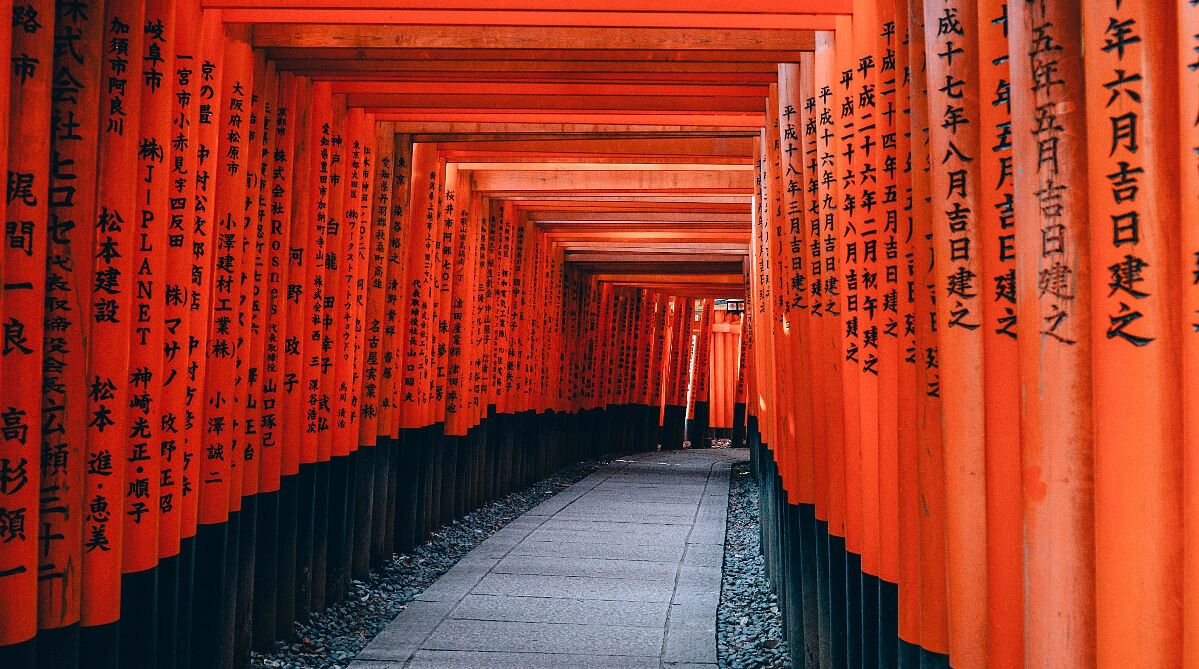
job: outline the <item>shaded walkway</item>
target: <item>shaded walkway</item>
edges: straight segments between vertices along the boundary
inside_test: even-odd
[[[730,467],[745,451],[698,450],[640,454],[614,462],[520,517],[481,544],[413,602],[359,656],[354,668],[442,667],[601,668],[716,667],[716,614],[719,599]]]

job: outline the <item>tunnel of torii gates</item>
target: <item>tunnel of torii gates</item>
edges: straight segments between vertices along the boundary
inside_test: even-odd
[[[465,512],[570,462],[604,453],[681,447],[688,414],[692,442],[740,422],[765,488],[763,544],[797,663],[808,666],[1199,667],[1199,4],[1182,0],[661,0],[399,0],[3,0],[5,166],[0,423],[0,667],[232,667],[346,595],[348,584]]]

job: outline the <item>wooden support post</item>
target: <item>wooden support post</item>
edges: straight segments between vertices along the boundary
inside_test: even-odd
[[[1177,17],[1169,4],[1133,1],[1096,3],[1083,8],[1083,26],[1090,245],[1090,282],[1077,288],[1092,292],[1091,338],[1093,355],[1094,439],[1096,661],[1102,666],[1138,663],[1162,666],[1181,666],[1182,602],[1182,451],[1180,343],[1174,308],[1180,297],[1178,174],[1178,143],[1164,138],[1177,137],[1177,60],[1167,54],[1176,41]]]
[[[927,40],[925,45],[928,83],[932,211],[943,419],[946,516],[947,580],[949,586],[950,654],[955,664],[964,667],[986,666],[986,647],[978,642],[986,637],[986,534],[985,435],[977,429],[985,420],[983,331],[981,227],[975,214],[984,207],[977,166],[980,155],[978,68],[978,13],[974,0],[928,0],[924,9]]]
[[[942,443],[942,403],[940,362],[942,358],[937,332],[940,328],[937,313],[938,294],[936,288],[933,243],[931,174],[934,167],[930,144],[929,77],[927,73],[925,3],[921,0],[910,0],[908,4],[910,69],[912,73],[910,92],[912,116],[912,182],[916,342],[917,352],[916,437],[919,456],[917,467],[922,513],[920,517],[921,598],[920,631],[921,664],[948,665],[948,609],[946,583],[945,491]]]
[[[1189,667],[1199,666],[1199,603],[1199,210],[1191,197],[1190,206],[1180,206],[1181,248],[1181,298],[1183,423],[1183,517],[1184,521],[1183,572],[1183,665]],[[1178,149],[1181,161],[1179,194],[1199,193],[1199,172],[1196,162],[1199,157],[1199,66],[1195,65],[1199,40],[1199,5],[1182,3],[1179,7],[1179,128],[1182,141]]]
[[[1082,82],[1081,20],[1075,4],[1049,1],[1043,4],[1012,3],[1009,7],[1009,43],[1012,107],[1012,157],[1014,164],[1018,346],[1020,362],[1023,531],[1025,551],[1024,658],[1029,665],[1094,665],[1094,512],[1092,492],[1092,447],[1093,439],[1090,324],[1091,314],[1087,190],[1078,182],[1085,177],[1087,153],[1082,85],[1064,85],[1065,81]]]
[[[11,120],[5,126],[7,181],[5,244],[0,256],[3,293],[0,308],[5,340],[0,359],[0,378],[6,379],[2,412],[9,427],[0,443],[0,511],[5,521],[0,546],[0,583],[6,594],[0,608],[0,662],[30,666],[34,661],[38,625],[40,517],[43,488],[39,454],[43,438],[42,391],[44,324],[40,314],[45,305],[47,239],[50,225],[51,131],[54,25],[54,4],[43,0],[11,8],[12,21],[0,34],[6,45],[11,34],[11,71],[6,74],[4,114]]]
[[[51,159],[55,164],[50,173],[47,231],[45,333],[42,413],[43,417],[40,518],[38,526],[46,544],[39,552],[38,610],[39,632],[38,661],[45,666],[69,668],[79,666],[79,630],[83,592],[81,568],[83,560],[85,495],[87,423],[88,346],[92,320],[87,310],[70,306],[89,304],[93,283],[93,246],[96,194],[102,24],[60,10],[55,17],[55,35],[77,34],[76,55],[56,54],[54,69],[70,73],[69,95],[54,93],[52,118],[74,119],[75,127],[51,126]],[[98,2],[85,3],[88,14],[103,12]],[[12,11],[7,2],[2,11]]]

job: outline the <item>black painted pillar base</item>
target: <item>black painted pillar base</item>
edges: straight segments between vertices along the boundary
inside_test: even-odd
[[[312,595],[313,563],[315,548],[316,463],[300,464],[296,480],[297,513],[296,518],[296,552],[293,607],[295,622],[307,622],[312,612],[311,603]],[[197,669],[203,665],[195,665]]]
[[[796,664],[797,667],[818,667],[820,660],[820,644],[818,580],[818,546],[816,509],[813,504],[799,504],[798,509],[798,538],[800,557],[799,571],[795,576],[801,581],[801,605],[802,627],[804,631],[804,647],[802,655],[803,663]]]
[[[746,406],[743,402],[734,404],[732,434],[731,438],[732,442],[731,446],[735,448],[747,447],[747,425]]]
[[[181,538],[179,558],[177,621],[176,669],[192,669],[192,642],[195,581],[194,583],[196,540],[194,536]]]
[[[278,494],[277,529],[275,604],[275,620],[273,624],[276,639],[291,640],[295,613],[298,496],[299,480],[298,475],[282,476]]]
[[[229,669],[235,666],[235,646],[240,574],[240,564],[241,511],[229,513],[227,524],[227,535],[225,559],[226,567],[224,572],[223,595],[220,611],[220,633],[218,639],[219,660],[215,667]]]
[[[440,455],[439,489],[441,495],[439,503],[440,514],[437,526],[441,528],[452,523],[457,516],[456,502],[457,490],[459,482],[458,461],[461,448],[460,438],[446,435],[439,429],[437,438]]]
[[[195,541],[195,560],[193,598],[192,665],[195,669],[217,667],[220,663],[220,647],[222,640],[222,610],[224,605],[227,537],[229,529],[226,523],[198,525]],[[87,647],[85,642],[84,649],[86,654]]]
[[[879,668],[884,669],[898,668],[899,664],[898,609],[898,585],[884,580],[880,580],[879,601]]]
[[[710,421],[710,406],[708,402],[704,401],[703,402],[697,401],[694,408],[694,419],[688,422],[687,433],[688,431],[688,439],[691,443],[691,448],[709,448],[711,445],[711,439],[709,423]]]
[[[376,446],[361,446],[352,454],[354,477],[352,485],[354,505],[352,512],[354,517],[353,532],[353,554],[350,569],[350,578],[362,580],[368,578],[372,562],[372,541],[374,525],[375,483]]]
[[[847,631],[847,661],[850,666],[862,666],[862,588],[861,556],[847,549],[845,554],[846,610],[848,624]]]
[[[861,654],[863,666],[881,666],[879,659],[879,577],[863,572],[861,576]]]
[[[39,630],[36,639],[37,650],[36,665],[39,669],[74,669],[79,667],[79,659],[80,628],[77,623],[59,628]],[[0,648],[0,666],[9,666],[18,667],[35,665],[4,664],[3,651]]]
[[[0,646],[0,667],[35,667],[37,662],[37,638],[36,636],[24,642],[4,646]]]
[[[830,534],[828,543],[829,561],[829,577],[831,604],[831,666],[841,667],[848,665],[848,640],[846,558],[845,538]]]
[[[144,571],[121,574],[120,664],[123,669],[153,669],[157,666],[158,592],[158,576],[156,567]]]
[[[830,537],[827,520],[816,519],[816,560],[818,637],[819,663],[815,666],[826,667],[833,666],[833,622],[830,568],[830,550],[829,543]]]
[[[179,603],[180,587],[179,580],[181,564],[181,558],[178,554],[160,559],[158,566],[158,606],[159,616],[156,666],[160,669],[175,669],[177,665],[179,626]]]
[[[323,611],[327,604],[327,588],[330,529],[330,520],[329,516],[331,495],[332,467],[330,460],[314,462],[315,490],[313,508],[311,576],[309,593],[310,597],[307,611],[314,614]]]
[[[281,495],[279,491],[258,493],[256,548],[255,553],[253,607],[251,626],[252,630],[251,646],[257,650],[265,650],[270,648],[276,636],[278,592],[280,567],[279,552],[279,514]]]
[[[920,651],[920,665],[921,669],[949,669],[950,665],[948,656],[944,654],[934,652],[921,648]]]
[[[669,405],[665,405],[661,444],[663,450],[677,450],[682,448],[685,435],[686,406]]]
[[[921,663],[921,653],[922,649],[918,645],[910,643],[901,639],[898,643],[899,656],[898,657],[898,665],[900,669],[920,669]]]
[[[80,655],[82,666],[88,669],[118,669],[120,665],[120,658],[119,654],[120,640],[119,621],[99,626],[81,626],[79,638]],[[0,666],[12,666],[16,667],[33,665],[23,665],[15,661],[10,661],[17,659],[8,657],[0,649]]]
[[[258,494],[242,497],[242,508],[239,513],[238,574],[234,627],[234,642],[232,659],[235,667],[248,667],[250,658],[250,649],[252,641],[252,625],[258,537]]]

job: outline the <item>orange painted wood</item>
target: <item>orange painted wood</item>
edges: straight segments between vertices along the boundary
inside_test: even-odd
[[[770,359],[777,361],[770,369],[772,375],[770,404],[774,409],[772,420],[776,451],[780,457],[781,472],[789,502],[798,503],[800,494],[798,477],[799,433],[796,390],[793,381],[796,377],[797,365],[792,351],[795,344],[790,334],[794,317],[788,314],[792,302],[789,298],[795,272],[791,260],[791,225],[787,212],[787,187],[782,142],[784,109],[780,104],[780,84],[770,86],[770,94],[767,99],[768,136],[767,166],[769,201],[768,216],[764,219],[769,228],[770,288],[769,306],[772,311],[770,346]]]
[[[356,285],[355,308],[355,339],[353,353],[355,358],[354,391],[357,395],[355,416],[360,425],[366,421],[363,412],[365,401],[361,393],[365,374],[367,341],[366,337],[367,301],[369,297],[371,273],[371,249],[374,221],[373,204],[380,151],[376,136],[377,123],[373,116],[367,115],[362,130],[362,168],[359,192],[359,233],[357,249],[359,261],[359,273]],[[374,430],[373,417],[369,422]],[[388,144],[394,144],[389,137]]]
[[[472,357],[469,314],[474,310],[475,263],[471,261],[482,253],[478,230],[472,225],[471,194],[460,176],[455,187],[452,211],[447,207],[446,218],[454,226],[454,241],[451,255],[447,254],[451,264],[452,281],[450,302],[447,309],[446,374],[444,390],[446,434],[452,436],[465,436],[472,425],[467,407],[467,388]]]
[[[655,48],[655,43],[647,42],[635,47],[613,50],[603,48],[549,49],[511,45],[507,48],[419,47],[382,45],[377,47],[347,48],[320,46],[289,46],[267,47],[268,56],[282,60],[318,58],[336,60],[388,60],[453,61],[470,60],[482,62],[497,61],[532,61],[635,62],[658,61],[685,62],[762,63],[773,64],[793,59],[804,52],[799,44],[785,50],[746,49],[742,50],[713,48],[671,49]],[[372,27],[376,31],[389,29],[384,28]],[[295,26],[278,26],[284,29]]]
[[[444,166],[443,178],[440,185],[434,222],[433,249],[431,268],[434,293],[431,336],[432,340],[429,363],[430,402],[427,417],[427,423],[446,423],[446,391],[448,379],[451,310],[454,297],[454,264],[457,248],[460,241],[458,219],[460,176],[456,165],[448,164]]]
[[[520,26],[464,26],[442,25],[435,28],[399,25],[329,24],[258,24],[253,27],[254,45],[261,48],[328,48],[351,49],[374,48],[418,48],[493,49],[502,44],[504,48],[575,50],[597,49],[606,50],[639,49],[651,44],[658,50],[721,50],[736,51],[759,50],[799,51],[812,49],[812,32],[802,30],[670,29],[628,28],[613,30],[586,27]]]
[[[360,240],[365,230],[361,214],[361,202],[365,161],[366,115],[359,109],[347,109],[344,128],[342,156],[344,167],[342,175],[341,232],[345,240],[341,258],[342,268],[338,281],[341,285],[341,298],[334,310],[340,335],[339,348],[336,352],[337,365],[336,392],[338,403],[334,441],[340,448],[340,454],[352,453],[359,446],[358,395],[361,358],[355,355],[361,332],[358,311],[358,283],[363,264],[359,251]]]
[[[1182,330],[1183,454],[1184,545],[1183,584],[1183,665],[1189,668],[1199,667],[1199,579],[1199,209],[1192,194],[1199,192],[1199,94],[1199,67],[1194,67],[1199,31],[1199,5],[1179,4],[1179,127],[1182,140],[1179,149],[1181,162],[1179,192],[1186,198],[1180,206],[1181,250],[1181,326]]]
[[[846,550],[861,555],[863,526],[862,505],[860,395],[860,320],[858,315],[860,298],[860,266],[859,237],[854,220],[861,188],[857,176],[861,152],[849,150],[857,143],[856,93],[852,77],[857,64],[853,52],[853,21],[848,17],[839,18],[835,38],[835,65],[838,76],[834,90],[835,100],[839,102],[837,148],[837,177],[840,183],[836,223],[839,246],[838,284],[840,292],[838,308],[841,316],[838,331],[840,351],[838,355],[842,402],[841,407],[843,438],[842,460]]]
[[[239,350],[240,368],[244,370],[240,384],[241,409],[237,419],[240,429],[238,449],[242,463],[240,498],[258,494],[263,475],[263,461],[268,456],[262,427],[264,362],[266,338],[267,278],[266,267],[269,260],[269,224],[265,200],[267,193],[268,168],[263,159],[268,124],[267,119],[272,115],[277,93],[276,76],[261,53],[254,53],[248,117],[245,125],[248,147],[242,160],[247,189],[244,213],[245,247],[247,252],[242,269],[242,314]]]
[[[714,311],[712,355],[711,406],[711,418],[710,425],[714,428],[733,428],[733,414],[738,372],[738,356],[740,349],[740,316],[723,310]]]
[[[349,161],[350,135],[344,98],[332,94],[332,112],[330,125],[327,206],[328,215],[325,222],[325,250],[323,268],[323,288],[321,351],[321,395],[324,405],[318,416],[324,420],[324,429],[318,435],[318,461],[349,454],[348,425],[349,398],[341,389],[348,378],[345,353],[346,331],[349,313],[346,307],[347,281],[354,269],[348,253],[355,227],[346,218],[346,190],[351,179]]]
[[[476,192],[476,206],[478,224],[480,228],[482,250],[478,258],[475,317],[477,321],[476,342],[476,377],[474,385],[477,394],[474,411],[477,421],[481,422],[489,417],[491,411],[490,402],[492,379],[493,345],[494,292],[496,281],[496,264],[495,251],[498,247],[496,223],[497,204],[490,198]],[[567,304],[573,309],[577,305],[572,301]]]
[[[1023,563],[1020,437],[1020,393],[1016,327],[1016,249],[1013,158],[1011,148],[1010,70],[1008,56],[1008,2],[1004,0],[978,0],[979,123],[980,135],[978,171],[981,212],[980,236],[983,338],[986,451],[987,621],[987,659],[992,665],[1019,666],[1023,660],[1024,596],[1022,590]]]
[[[766,95],[768,86],[686,84],[668,85],[645,85],[621,83],[545,84],[525,82],[496,82],[474,83],[433,82],[359,81],[332,81],[333,93],[354,94],[393,95],[423,100],[426,96],[451,95],[504,97],[509,96],[523,96],[536,99],[574,98],[578,96],[597,97],[611,97],[618,100],[634,100],[638,97],[722,97],[757,98]],[[538,110],[547,108],[534,105]]]
[[[878,9],[875,0],[857,0],[853,19],[853,82],[847,87],[855,108],[852,172],[854,203],[844,198],[854,234],[848,237],[846,259],[857,257],[857,275],[847,279],[848,303],[846,313],[857,332],[851,340],[856,348],[857,367],[860,475],[862,519],[860,546],[863,572],[877,577],[881,558],[880,459],[880,434],[883,430],[880,400],[880,342],[883,323],[882,293],[884,246],[882,240],[887,233],[883,208],[886,177],[881,160],[884,98],[880,84],[881,59],[877,53]]]
[[[307,247],[311,212],[307,207],[312,179],[314,131],[311,127],[312,105],[307,102],[311,84],[306,78],[295,77],[294,90],[285,95],[286,122],[291,140],[291,152],[283,155],[283,159],[291,164],[290,191],[279,204],[288,215],[280,214],[282,225],[289,227],[285,268],[280,268],[286,279],[282,309],[286,315],[286,322],[281,324],[280,401],[282,408],[279,413],[285,447],[282,456],[280,470],[282,476],[291,476],[298,473],[306,438],[306,401],[305,370],[308,364],[304,356],[306,336],[306,318],[311,310],[307,298],[313,286],[306,282],[308,268],[313,262]]]
[[[132,573],[154,568],[159,558],[159,521],[167,509],[173,510],[174,471],[169,465],[164,467],[163,441],[169,438],[164,432],[163,416],[167,406],[162,402],[167,375],[164,349],[166,338],[165,316],[167,271],[166,258],[170,214],[167,199],[170,178],[168,156],[174,93],[169,78],[174,69],[174,3],[154,0],[145,3],[143,20],[130,25],[143,26],[139,50],[142,75],[137,160],[139,179],[134,223],[131,320],[129,371],[129,414],[126,429],[130,448],[127,459],[125,550],[123,570]]]
[[[205,58],[213,61],[218,49],[222,50],[212,85],[221,92],[214,98],[213,113],[217,118],[216,148],[211,165],[207,165],[209,177],[215,181],[210,315],[208,319],[207,368],[205,375],[204,439],[202,445],[200,508],[200,524],[224,523],[233,504],[230,496],[241,487],[231,485],[237,473],[233,468],[236,452],[234,414],[238,314],[240,310],[239,274],[243,252],[243,223],[246,193],[244,177],[231,179],[228,155],[240,156],[244,150],[244,138],[231,117],[248,103],[246,71],[250,66],[248,49],[235,48],[220,31],[205,34]],[[242,174],[239,163],[236,174]]]
[[[127,416],[129,412],[129,346],[132,327],[132,300],[135,286],[133,262],[138,211],[137,119],[140,108],[140,86],[127,79],[125,88],[103,86],[100,95],[97,207],[95,217],[95,262],[90,314],[92,319],[89,347],[89,426],[85,497],[89,500],[84,532],[82,625],[95,626],[117,621],[120,610],[120,577],[125,551],[123,547],[128,449]],[[127,78],[125,47],[130,55],[141,51],[142,2],[105,2],[105,46],[100,72],[101,80]]]
[[[690,13],[697,12],[704,13],[734,11],[773,14],[800,13],[847,13],[851,4],[845,0],[813,2],[786,2],[782,0],[764,0],[760,2],[707,0],[688,2],[681,0],[662,0],[654,4],[659,11]],[[540,10],[560,12],[586,12],[609,11],[617,12],[644,11],[644,5],[630,0],[589,0],[546,2],[539,0],[457,0],[438,4],[439,8],[461,10],[511,11],[516,10]],[[342,0],[302,0],[289,2],[285,0],[205,0],[205,6],[229,8],[275,8],[279,9],[314,8],[364,8],[409,10],[429,8],[428,0],[403,0],[399,1],[365,0],[358,2],[346,2]]]
[[[633,113],[609,110],[561,110],[550,112],[541,112],[530,110],[511,111],[446,109],[442,108],[396,110],[384,107],[366,109],[381,120],[392,121],[403,124],[410,130],[423,130],[431,123],[456,123],[540,124],[551,123],[571,124],[592,123],[645,126],[648,131],[665,126],[704,128],[718,125],[742,129],[760,126],[763,120],[760,114],[744,112],[735,113],[679,112],[656,111]]]
[[[73,118],[77,126],[51,125],[51,156],[59,165],[50,174],[49,227],[47,231],[47,264],[42,412],[43,416],[40,523],[46,544],[39,553],[38,624],[44,630],[78,623],[81,615],[84,525],[87,426],[88,338],[92,319],[84,306],[91,298],[96,191],[102,24],[82,20],[82,16],[55,16],[55,37],[78,31],[77,57],[65,53],[56,57],[55,68],[71,72],[73,83],[54,99],[52,118]],[[99,3],[86,3],[87,14],[100,13]],[[8,49],[8,35],[0,38]],[[11,12],[7,3],[0,11]]]
[[[910,69],[913,74],[910,90],[912,117],[912,167],[915,310],[917,357],[917,432],[919,497],[921,502],[920,529],[921,588],[920,611],[920,645],[927,650],[943,654],[949,651],[946,572],[944,463],[942,449],[941,353],[937,336],[938,324],[931,213],[933,197],[930,181],[933,162],[928,139],[930,126],[925,32],[926,30],[924,0],[908,0]]]
[[[385,417],[389,434],[394,438],[398,437],[401,382],[402,346],[405,320],[403,316],[406,305],[404,286],[404,260],[407,247],[406,227],[408,223],[408,208],[412,192],[410,185],[412,174],[412,146],[407,136],[396,134],[393,139],[395,144],[392,174],[393,183],[388,246],[387,290],[384,335],[384,343],[382,385],[383,401],[387,403]]]
[[[492,354],[490,399],[501,414],[507,410],[502,401],[505,394],[505,370],[508,358],[508,341],[511,336],[510,309],[513,235],[510,223],[513,208],[510,203],[503,203],[498,205],[494,211],[495,225],[495,238],[497,260],[494,270],[494,316],[492,331]]]
[[[358,229],[353,251],[357,259],[355,278],[351,291],[352,324],[350,353],[353,364],[350,383],[351,403],[351,428],[354,433],[351,439],[354,446],[362,445],[361,435],[363,418],[362,411],[364,402],[361,392],[366,361],[365,354],[365,326],[370,270],[370,247],[373,226],[372,205],[377,154],[375,139],[376,124],[373,117],[364,114],[361,119],[355,145],[360,166],[358,173],[358,186],[354,194]],[[347,202],[347,215],[351,203]]]
[[[390,259],[389,243],[392,218],[392,200],[395,183],[395,137],[391,123],[377,123],[374,128],[376,151],[374,173],[373,202],[368,210],[370,231],[368,245],[370,266],[366,278],[366,292],[364,368],[362,377],[359,443],[374,446],[379,435],[388,436],[390,432],[384,417],[386,412],[381,375],[386,366],[380,364],[385,352],[385,314],[387,307],[387,276]]]
[[[830,535],[845,537],[846,517],[844,462],[843,395],[841,381],[842,354],[841,349],[842,315],[840,274],[841,250],[839,241],[841,236],[836,214],[839,196],[840,172],[838,168],[839,128],[833,105],[839,106],[840,97],[834,95],[838,73],[835,34],[830,31],[819,34],[814,59],[819,131],[817,152],[821,172],[819,187],[821,230],[822,308],[821,364],[815,373],[823,388],[823,432],[826,442],[826,462],[817,464],[817,472],[823,467],[828,485],[827,519]]]
[[[427,355],[423,348],[428,334],[426,296],[428,289],[423,265],[433,260],[422,257],[432,252],[424,250],[433,225],[436,208],[437,157],[435,147],[428,144],[413,145],[410,206],[406,214],[410,229],[405,231],[405,272],[401,293],[405,327],[402,331],[404,340],[402,373],[400,383],[400,428],[422,427],[419,411],[421,396],[419,370]]]
[[[453,25],[507,26],[576,26],[583,25],[628,28],[772,29],[811,30],[830,27],[832,19],[824,14],[804,14],[800,13],[774,14],[722,13],[718,14],[649,12],[578,12],[445,10],[439,9],[379,10],[357,9],[290,9],[286,11],[253,9],[225,9],[226,20],[232,23],[320,23],[397,24],[434,26]]]
[[[199,499],[209,473],[205,446],[211,441],[207,434],[207,365],[215,260],[219,250],[217,197],[218,149],[220,134],[220,109],[223,93],[221,85],[224,31],[217,13],[204,11],[194,54],[194,66],[188,80],[195,92],[192,99],[196,107],[194,188],[192,257],[189,290],[192,298],[189,302],[188,397],[185,437],[189,452],[194,454],[187,473],[193,492],[185,500],[180,537],[194,537],[198,523],[220,523],[220,515]]]
[[[163,467],[170,470],[173,486],[170,512],[164,513],[160,523],[160,557],[178,555],[181,539],[194,536],[198,506],[198,478],[199,444],[195,426],[203,420],[192,408],[198,390],[194,385],[198,371],[190,366],[193,349],[193,331],[207,322],[192,313],[202,297],[193,282],[197,269],[193,263],[197,245],[206,244],[206,237],[196,232],[198,225],[196,174],[199,162],[200,92],[203,64],[201,47],[203,23],[198,1],[176,3],[173,57],[173,68],[165,74],[163,85],[169,89],[172,100],[166,157],[168,234],[166,249],[166,292],[164,358],[166,365],[162,403],[166,425],[164,437]]]
[[[1025,660],[1028,666],[1094,665],[1094,501],[1092,495],[1092,449],[1093,437],[1090,323],[1092,319],[1088,256],[1087,191],[1080,183],[1086,176],[1086,137],[1082,86],[1043,86],[1034,76],[1053,62],[1061,78],[1082,81],[1081,18],[1073,4],[1049,1],[1042,5],[1009,5],[1009,50],[1011,61],[1013,159],[1018,168],[1015,173],[1015,192],[1034,195],[1016,198],[1018,352],[1020,357],[1023,530],[1025,550]]]
[[[703,311],[699,325],[696,352],[694,358],[692,402],[693,407],[696,402],[709,402],[711,398],[711,366],[712,332],[714,300],[706,298],[703,302]],[[644,322],[639,312],[636,319],[639,334]]]
[[[741,347],[738,356],[738,364],[737,387],[735,398],[736,404],[745,404],[752,381],[749,377],[752,373],[748,360],[748,356],[751,346],[752,333],[748,332],[747,319],[743,313],[741,319],[742,330]]]
[[[233,310],[230,331],[232,358],[236,371],[228,388],[232,398],[230,403],[231,435],[226,454],[229,458],[228,501],[230,513],[241,512],[244,495],[255,493],[257,483],[257,450],[249,422],[253,400],[249,392],[251,368],[255,366],[252,335],[255,313],[253,304],[254,276],[259,254],[256,227],[251,217],[257,189],[257,180],[252,177],[256,162],[258,133],[254,129],[255,109],[259,103],[255,96],[256,62],[253,52],[234,30],[227,33],[225,63],[226,83],[225,110],[227,147],[222,157],[226,177],[236,182],[237,203],[229,206],[230,225],[236,232],[237,258],[231,266],[232,287],[230,293]],[[236,129],[231,136],[228,129]]]
[[[1174,6],[1130,0],[1121,3],[1101,2],[1083,9],[1083,30],[1088,156],[1090,255],[1090,289],[1092,297],[1091,335],[1093,358],[1096,630],[1097,663],[1102,667],[1136,663],[1164,666],[1181,665],[1182,603],[1182,464],[1180,343],[1174,310],[1180,296],[1177,143],[1158,139],[1177,137],[1177,60],[1168,53],[1178,25]]]
[[[304,273],[304,290],[305,330],[303,345],[303,376],[305,429],[300,461],[301,465],[327,460],[327,452],[322,454],[321,435],[327,428],[326,408],[328,399],[322,395],[322,378],[325,372],[323,344],[324,332],[325,269],[329,207],[333,105],[331,93],[327,84],[313,82],[309,90],[311,102],[309,124],[310,140],[306,154],[310,163],[306,191],[297,191],[308,199],[304,210],[307,225],[305,255],[308,260]],[[304,184],[302,175],[297,182],[297,188]]]
[[[814,54],[802,57],[796,73],[788,75],[797,114],[793,116],[797,137],[792,140],[800,149],[798,162],[800,166],[797,183],[802,192],[802,206],[799,262],[803,265],[796,270],[801,280],[795,287],[798,291],[794,298],[807,309],[800,321],[801,334],[806,330],[806,344],[801,343],[797,352],[801,357],[810,385],[808,392],[808,425],[811,455],[810,474],[812,481],[811,495],[816,518],[823,521],[828,520],[828,483],[825,420],[825,397],[826,387],[821,350],[826,340],[825,291],[824,279],[822,199],[820,190],[821,170],[818,108]]]
[[[765,403],[763,389],[758,382],[761,376],[759,351],[764,347],[757,341],[759,329],[768,328],[772,322],[766,311],[768,296],[768,248],[766,244],[768,237],[768,228],[763,219],[768,207],[768,177],[765,171],[766,126],[761,129],[758,143],[755,147],[756,185],[753,200],[753,212],[750,249],[745,278],[747,294],[745,303],[747,311],[754,315],[749,319],[744,332],[752,347],[747,350],[747,359],[744,363],[748,371],[745,386],[746,420],[751,416],[764,418],[760,412]],[[760,422],[761,441],[771,444],[770,427],[768,423]]]
[[[0,38],[12,34],[11,61],[7,95],[7,172],[5,242],[0,258],[0,273],[3,277],[3,302],[0,306],[5,342],[0,353],[0,377],[8,380],[3,395],[4,432],[0,437],[0,505],[5,521],[0,553],[0,582],[6,594],[0,606],[0,645],[18,644],[34,637],[38,628],[38,586],[41,470],[39,457],[43,436],[41,380],[43,367],[44,322],[39,316],[45,304],[46,255],[50,208],[48,189],[50,177],[51,101],[54,23],[54,3],[35,1],[13,8],[12,21]]]
[[[258,327],[254,354],[259,366],[256,382],[258,408],[254,415],[257,419],[258,447],[258,493],[278,493],[283,462],[283,447],[279,438],[279,378],[282,362],[279,358],[279,334],[287,319],[281,310],[284,278],[281,272],[287,252],[289,228],[284,232],[283,219],[277,211],[282,209],[284,198],[290,206],[290,192],[281,181],[284,169],[290,171],[289,165],[277,162],[281,149],[279,127],[283,127],[284,140],[290,128],[286,119],[278,126],[280,112],[285,107],[283,79],[272,64],[266,61],[262,101],[259,110],[261,141],[257,157],[259,188],[252,210],[257,216],[259,255],[257,274]]]
[[[914,645],[920,645],[921,589],[920,496],[918,438],[918,398],[924,393],[917,380],[922,358],[917,342],[916,294],[921,288],[916,282],[916,250],[921,242],[916,236],[914,185],[914,144],[925,139],[914,134],[912,96],[913,79],[911,45],[913,34],[907,1],[896,2],[893,13],[897,43],[894,49],[897,73],[896,122],[897,189],[900,206],[898,231],[899,255],[899,325],[896,416],[898,463],[896,478],[898,589],[898,634],[900,639]]]
[[[266,249],[264,309],[265,343],[262,377],[262,411],[260,421],[264,458],[260,473],[260,491],[273,493],[279,489],[282,476],[294,474],[298,465],[299,431],[286,421],[294,391],[288,389],[288,328],[290,316],[289,273],[293,228],[292,224],[294,172],[296,168],[297,120],[299,114],[298,79],[289,73],[281,73],[278,80],[278,91],[271,109],[264,109],[264,149],[262,155],[266,178],[262,202],[269,238]],[[301,422],[297,420],[294,427],[299,428]]]
[[[880,232],[874,252],[877,257],[876,339],[879,351],[878,397],[879,545],[879,577],[896,585],[899,580],[899,436],[898,432],[900,343],[902,320],[899,306],[902,296],[900,244],[908,230],[900,227],[905,200],[901,196],[900,179],[908,154],[899,152],[899,126],[906,100],[900,93],[907,59],[896,52],[904,46],[904,34],[896,25],[896,6],[893,1],[879,0],[873,34],[873,53],[876,69],[876,104],[877,140],[875,167],[878,181],[875,198],[881,208],[877,215]]]
[[[945,482],[947,579],[949,589],[950,655],[960,667],[986,666],[986,648],[977,642],[987,636],[985,439],[978,426],[984,424],[983,356],[982,252],[980,224],[972,213],[984,207],[977,166],[980,157],[978,66],[978,15],[975,1],[928,0],[924,6],[929,108],[929,149],[933,167],[930,178],[937,301]]]
[[[793,480],[790,459],[791,444],[786,435],[789,404],[777,401],[776,393],[778,377],[785,373],[777,368],[787,364],[782,357],[776,357],[776,346],[782,326],[779,295],[782,282],[781,253],[778,214],[781,204],[779,177],[777,84],[773,84],[767,100],[766,121],[761,136],[759,167],[759,194],[754,236],[758,245],[755,263],[754,310],[760,317],[755,323],[760,334],[754,357],[756,377],[760,382],[755,389],[757,399],[754,413],[758,418],[763,442],[770,447],[777,464],[785,496],[792,494]]]

